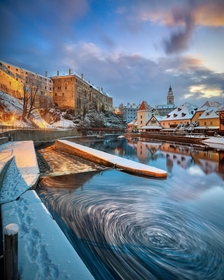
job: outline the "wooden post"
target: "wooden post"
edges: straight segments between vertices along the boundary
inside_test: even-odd
[[[18,280],[18,238],[19,226],[16,224],[11,223],[7,225],[4,230],[5,249],[4,268],[4,280]]]

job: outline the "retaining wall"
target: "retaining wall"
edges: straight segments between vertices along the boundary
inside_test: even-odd
[[[5,138],[9,139],[9,141],[26,141],[30,140],[35,141],[50,141],[66,137],[82,136],[80,135],[82,134],[75,129],[67,130],[40,130],[26,130],[20,129],[22,130],[14,130],[1,133],[1,136]]]

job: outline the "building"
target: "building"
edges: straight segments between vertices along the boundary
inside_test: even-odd
[[[38,84],[39,90],[38,88],[38,93],[43,96],[52,96],[53,88],[53,83],[51,79],[45,76],[40,75],[30,71],[14,65],[1,61],[0,62],[0,88],[2,91],[14,96],[14,97],[19,98],[23,98],[23,89],[24,85],[30,86],[29,82],[32,78],[35,79]]]
[[[127,122],[128,123],[129,123],[134,120],[137,116],[137,112],[140,105],[138,105],[134,103],[133,104],[127,103],[127,105],[123,106],[123,120]]]
[[[219,124],[220,122],[219,130],[219,134],[220,132],[223,136],[224,134],[224,105],[222,105],[217,109],[216,113],[219,117]]]
[[[194,132],[204,133],[205,132],[209,130],[218,131],[219,129],[220,122],[219,115],[215,112],[222,106],[219,102],[215,102],[207,101],[207,102],[202,105],[202,106],[198,108],[195,114],[192,119],[192,123],[197,122],[198,124],[199,125],[194,128]]]
[[[176,109],[176,105],[174,103],[174,96],[173,91],[171,86],[170,86],[168,91],[167,98],[167,104],[165,105],[156,105],[155,108],[158,112],[160,116],[164,116],[168,114],[175,109]]]
[[[145,126],[149,119],[151,118],[152,114],[153,108],[152,108],[148,105],[146,101],[143,101],[140,106],[137,112],[137,128],[138,130],[142,130],[142,127]]]
[[[193,116],[194,116],[195,112],[197,109],[195,106],[189,103],[185,102],[185,103],[174,110],[161,119],[160,124],[161,124],[163,128],[175,128],[179,125],[181,124],[188,125],[190,124]]]
[[[0,63],[0,89],[1,91],[13,96],[16,98],[22,98],[23,94],[23,84],[19,81],[18,80],[12,72],[8,70],[8,69],[1,61]]]
[[[161,116],[157,116],[153,114],[144,127],[143,125],[142,128],[145,131],[149,132],[153,132],[158,131],[162,129],[162,126],[160,125],[160,121],[162,118]]]
[[[112,110],[113,106],[113,99],[109,95],[104,92],[102,88],[98,88],[88,82],[84,80],[83,73],[81,77],[76,74],[72,73],[70,68],[68,75],[59,76],[59,71],[57,71],[57,76],[52,76],[51,78],[53,82],[53,99],[55,103],[62,110],[71,110],[75,114],[84,114],[90,104],[95,104],[97,110]]]

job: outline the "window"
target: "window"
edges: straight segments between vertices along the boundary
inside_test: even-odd
[[[212,121],[210,121],[210,125],[212,125]]]
[[[205,127],[206,126],[206,122],[204,122]]]
[[[55,93],[55,96],[57,96],[57,93]]]

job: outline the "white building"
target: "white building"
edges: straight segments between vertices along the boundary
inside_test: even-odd
[[[137,116],[137,112],[140,105],[138,105],[134,103],[133,104],[127,103],[127,105],[123,107],[123,120],[127,122],[128,123],[129,123],[134,120]]]

